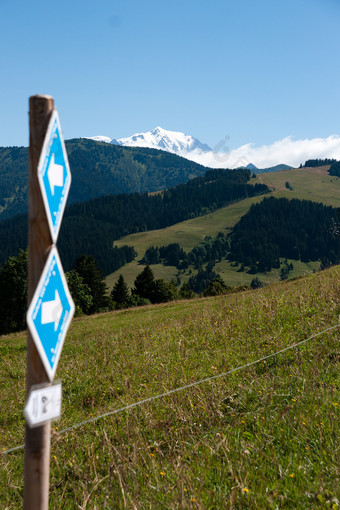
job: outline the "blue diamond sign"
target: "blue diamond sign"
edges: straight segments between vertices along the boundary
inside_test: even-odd
[[[53,243],[55,244],[57,239],[66,202],[71,182],[71,175],[65,145],[63,140],[59,118],[57,111],[54,109],[49,123],[38,166],[38,177]]]
[[[73,316],[75,307],[72,298],[68,289],[62,266],[56,247],[54,245],[51,250],[39,282],[30,305],[27,312],[27,324],[39,353],[48,376],[51,381],[53,380],[57,367],[67,330]]]

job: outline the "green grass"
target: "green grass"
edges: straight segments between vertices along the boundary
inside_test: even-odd
[[[105,280],[110,290],[118,279],[120,274],[122,274],[126,282],[130,288],[132,288],[137,275],[143,270],[145,266],[139,264],[137,260],[135,260],[128,264],[127,264],[114,273],[108,276]],[[151,266],[153,272],[156,278],[161,278],[169,281],[176,277],[178,270],[175,266],[165,266],[161,264],[156,264]]]
[[[250,274],[246,272],[237,272],[241,265],[234,267],[229,261],[225,260],[216,264],[214,269],[225,281],[228,285],[236,287],[243,284],[250,286],[255,274]],[[289,274],[289,278],[292,279],[302,275],[310,274],[320,269],[320,262],[310,262],[306,263],[299,261],[288,259],[288,263],[293,262],[294,269]],[[280,269],[273,269],[269,272],[265,273],[258,273],[259,280],[265,285],[272,284],[280,280]]]
[[[173,243],[179,243],[184,250],[188,252],[208,235],[214,237],[220,232],[229,231],[239,220],[241,216],[247,212],[251,205],[262,200],[263,196],[250,198],[220,209],[204,216],[182,222],[166,228],[158,230],[129,235],[115,242],[115,245],[120,246],[127,245],[134,246],[138,254],[136,259],[105,278],[110,290],[117,280],[120,274],[123,274],[125,280],[131,288],[137,275],[145,267],[138,264],[138,260],[142,258],[146,250],[151,246],[161,246]],[[169,280],[177,275],[178,271],[175,267],[158,265],[151,266],[156,278],[162,278]],[[243,275],[237,272],[232,267],[225,276],[226,283],[236,281],[235,285],[241,285],[244,279]],[[183,281],[188,279],[189,275],[188,271],[182,277]]]
[[[216,298],[198,299],[80,318],[73,321],[61,357],[57,374],[63,381],[63,411],[61,420],[53,429],[51,459],[50,508],[82,509],[147,508],[314,509],[339,508],[339,464],[338,424],[340,403],[339,386],[339,328],[324,334],[296,348],[229,375],[83,426],[64,435],[57,432],[80,421],[206,377],[224,372],[284,348],[338,323],[340,311],[340,266],[301,279],[260,289]],[[0,338],[1,365],[0,370],[0,451],[22,443],[24,435],[25,335],[21,333]],[[0,456],[0,501],[5,509],[22,508],[23,487],[23,451]]]
[[[137,260],[142,258],[146,250],[151,246],[161,246],[177,242],[185,251],[189,251],[208,235],[214,237],[220,232],[228,232],[249,209],[252,204],[263,200],[263,196],[243,200],[204,216],[183,222],[164,229],[129,235],[114,243],[118,246],[126,245],[134,246],[138,254],[137,259],[107,277],[106,282],[111,290],[121,273],[130,287],[132,287],[137,274],[141,272],[144,266],[139,266]],[[340,208],[340,178],[329,176],[327,167],[297,169],[258,175],[255,179],[251,179],[250,183],[265,183],[272,189],[272,195],[278,198],[285,197],[311,200]],[[216,270],[221,270],[220,274],[227,284],[238,286],[244,283],[249,284],[254,276],[246,273],[239,273],[236,268],[225,262],[216,266]],[[175,277],[177,273],[176,267],[151,266],[156,277],[168,280]],[[318,263],[306,265],[293,260],[294,270],[289,277],[294,277],[304,274],[311,269],[319,269]],[[260,281],[271,283],[279,280],[279,271],[272,270],[269,274],[258,274]],[[287,189],[284,185],[287,181],[291,184],[293,191]],[[183,281],[189,278],[188,272],[182,276]]]
[[[215,236],[220,232],[231,228],[238,222],[240,217],[249,209],[252,203],[256,203],[263,200],[263,196],[257,197],[246,199],[203,216],[182,222],[166,228],[158,230],[150,231],[129,235],[115,242],[115,245],[120,246],[126,244],[134,246],[138,253],[139,258],[143,256],[147,248],[153,245],[158,246],[166,245],[177,241],[184,250],[189,251],[208,235]]]
[[[304,168],[265,174],[259,174],[256,178],[251,180],[252,183],[264,183],[272,189],[274,188],[273,195],[278,198],[284,197],[311,200],[335,207],[340,207],[340,178],[328,175],[329,165],[324,167],[308,168]],[[285,186],[285,182],[289,182],[293,190],[288,190]]]

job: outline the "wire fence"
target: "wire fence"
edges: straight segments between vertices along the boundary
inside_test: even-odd
[[[82,421],[64,429],[58,431],[58,435],[60,435],[73,430],[89,423],[95,422],[106,417],[125,411],[129,410],[146,403],[154,401],[185,390],[223,377],[259,363],[294,348],[304,344],[311,340],[337,328],[340,327],[340,323],[339,323],[309,337],[296,343],[274,352],[256,360],[250,362],[234,368],[228,371],[196,381],[160,394],[149,397],[125,406]],[[3,455],[24,449],[25,445],[24,444],[5,450],[1,452]]]

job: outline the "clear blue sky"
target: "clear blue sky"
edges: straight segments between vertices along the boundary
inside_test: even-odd
[[[77,0],[0,0],[0,40],[1,62],[0,97],[0,145],[28,145],[28,97],[37,93],[50,94],[55,98],[65,138],[100,135],[120,138],[158,126],[191,134],[213,147],[226,135],[230,136],[229,147],[234,148],[246,143],[268,144],[289,135],[298,138],[326,137],[332,134],[340,134],[340,0],[170,0],[103,0],[99,1]]]

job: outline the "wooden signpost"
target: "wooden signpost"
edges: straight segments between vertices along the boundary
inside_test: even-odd
[[[26,382],[27,396],[31,396],[32,386],[48,387],[53,380],[67,328],[74,314],[74,305],[67,288],[55,243],[57,238],[71,180],[65,147],[63,141],[59,122],[52,97],[43,95],[30,96],[29,109],[30,145],[29,150],[29,225],[28,248],[29,255],[28,272],[28,302],[29,306],[27,316],[28,331],[27,336],[27,371]],[[49,489],[50,439],[51,424],[48,418],[46,423],[31,428],[32,421],[26,422],[25,439],[24,487],[24,510],[48,510]],[[46,411],[46,416],[52,410],[46,405],[47,401],[37,402],[42,414]],[[46,399],[51,392],[36,391],[36,399]],[[53,400],[60,406],[61,392],[60,397]],[[27,404],[27,412],[30,413],[30,400]]]

